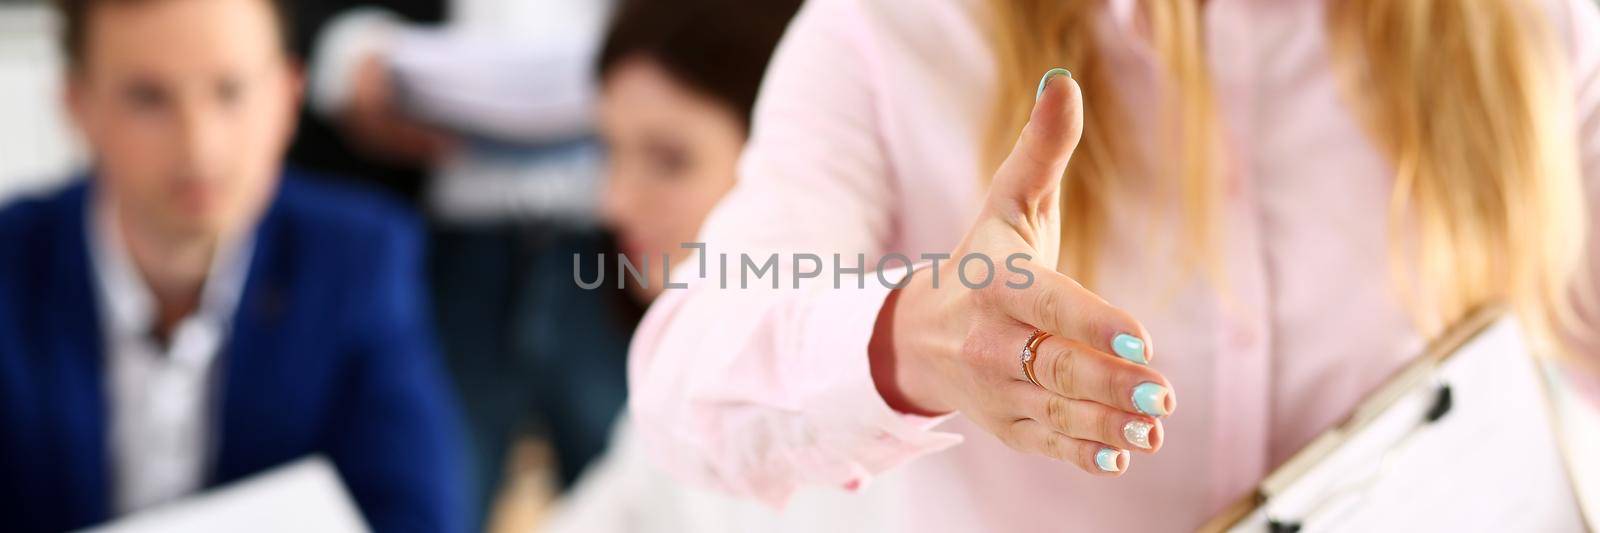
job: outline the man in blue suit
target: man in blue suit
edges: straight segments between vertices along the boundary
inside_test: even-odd
[[[72,530],[184,497],[312,454],[330,458],[370,526],[379,531],[462,532],[468,516],[459,422],[436,359],[423,290],[418,226],[400,207],[365,193],[310,183],[279,163],[293,127],[301,82],[283,47],[284,18],[272,0],[61,0],[68,65],[66,102],[95,162],[89,177],[61,191],[0,209],[0,530],[27,532]]]

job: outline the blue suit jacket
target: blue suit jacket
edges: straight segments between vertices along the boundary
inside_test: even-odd
[[[422,282],[420,232],[404,210],[375,196],[299,180],[287,175],[257,228],[256,248],[231,333],[217,362],[220,391],[212,422],[213,454],[206,486],[220,485],[316,452],[331,458],[367,521],[378,531],[463,532],[468,518],[459,420],[437,357]],[[78,184],[45,198],[20,202],[0,211],[0,531],[57,531],[94,524],[114,517],[102,334],[85,230],[86,185]]]

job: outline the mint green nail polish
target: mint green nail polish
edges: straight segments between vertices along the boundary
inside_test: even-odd
[[[1164,386],[1153,382],[1142,382],[1133,389],[1132,398],[1134,404],[1138,410],[1145,414],[1156,417],[1161,417],[1167,415],[1166,402],[1168,391]]]
[[[1113,351],[1119,356],[1125,359],[1141,364],[1147,364],[1147,360],[1145,356],[1145,344],[1143,340],[1130,334],[1123,333],[1116,335],[1112,341]]]
[[[1053,78],[1061,76],[1072,77],[1071,72],[1063,68],[1053,68],[1046,72],[1040,81],[1036,93],[1036,100],[1042,95],[1049,83]]]
[[[1116,472],[1120,470],[1118,462],[1122,452],[1111,448],[1102,448],[1095,454],[1095,462],[1098,468],[1105,472]]]

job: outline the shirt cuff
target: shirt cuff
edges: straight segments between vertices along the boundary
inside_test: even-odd
[[[851,461],[829,462],[845,469],[827,477],[844,480],[843,487],[852,491],[864,488],[874,476],[924,455],[946,449],[963,441],[961,434],[935,431],[935,427],[954,414],[929,417],[898,412],[889,406],[879,393],[872,377],[867,350],[878,315],[890,291],[914,269],[903,267],[866,275],[864,290],[852,285],[825,291],[809,311],[803,331],[833,333],[805,339],[807,345],[801,352],[820,359],[812,368],[818,388],[803,395],[809,402],[803,409],[829,425],[843,430],[826,432],[832,442],[821,443],[835,455],[849,457]]]

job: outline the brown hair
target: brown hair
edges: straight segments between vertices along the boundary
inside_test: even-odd
[[[603,79],[622,60],[641,55],[655,61],[680,82],[732,108],[747,129],[760,83],[773,50],[800,4],[800,0],[623,0],[612,20],[598,64],[599,75]]]
[[[149,2],[158,0],[53,0],[60,17],[60,43],[69,66],[76,67],[82,65],[90,31],[89,24],[93,10],[100,6],[111,3],[126,4]],[[280,0],[263,0],[269,4],[275,17],[280,41],[286,50],[291,40],[293,27],[291,13],[287,2]]]

